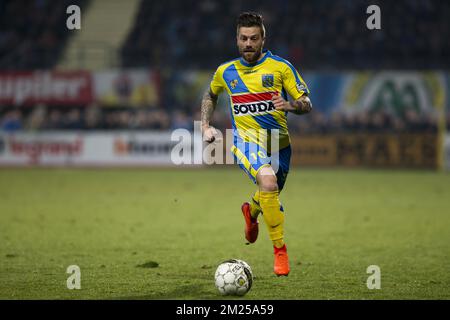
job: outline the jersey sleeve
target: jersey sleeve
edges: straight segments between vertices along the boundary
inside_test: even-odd
[[[223,81],[223,71],[220,69],[222,68],[218,68],[214,74],[212,80],[210,84],[210,90],[213,94],[218,95],[222,92],[224,88]]]
[[[306,84],[298,72],[291,64],[287,62],[286,67],[283,73],[283,87],[291,97],[295,100],[299,99],[301,96],[311,94]]]

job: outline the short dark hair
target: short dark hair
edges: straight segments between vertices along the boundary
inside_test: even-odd
[[[237,33],[241,27],[253,27],[257,26],[261,29],[261,33],[263,38],[265,37],[265,30],[263,18],[261,14],[254,12],[244,12],[239,15],[239,16],[237,20]]]

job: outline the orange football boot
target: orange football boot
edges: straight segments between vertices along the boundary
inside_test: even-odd
[[[290,269],[286,245],[285,245],[281,248],[276,248],[274,245],[274,273],[278,276],[288,276]]]
[[[241,209],[245,220],[246,225],[245,228],[245,237],[249,243],[253,243],[257,240],[259,228],[258,225],[259,223],[257,219],[252,217],[251,214],[250,209],[250,205],[247,201],[242,205]]]

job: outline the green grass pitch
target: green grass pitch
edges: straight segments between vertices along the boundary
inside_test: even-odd
[[[281,197],[286,213],[285,233],[291,265],[291,275],[278,278],[272,272],[273,254],[264,221],[260,219],[260,236],[255,244],[245,245],[243,232],[244,223],[240,209],[242,202],[247,200],[255,187],[240,169],[234,167],[227,169],[104,169],[100,170],[50,169],[0,169],[0,299],[222,299],[214,285],[213,276],[217,265],[225,259],[238,258],[247,261],[253,268],[255,279],[252,289],[243,299],[450,299],[450,174],[414,171],[292,169]],[[77,264],[81,270],[81,290],[68,290],[66,267]],[[381,289],[369,290],[366,285],[368,265],[378,265],[381,270]]]

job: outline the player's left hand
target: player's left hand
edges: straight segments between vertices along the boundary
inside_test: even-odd
[[[282,97],[279,95],[273,95],[272,98],[272,102],[273,102],[276,109],[276,110],[285,111],[291,111],[292,109],[292,108],[291,104]]]

